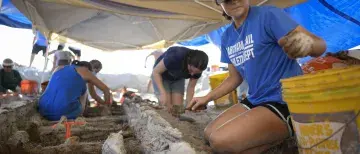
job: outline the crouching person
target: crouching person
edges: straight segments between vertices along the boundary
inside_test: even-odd
[[[203,97],[194,98],[189,104],[187,108],[193,110],[205,105],[210,101],[218,99],[236,89],[245,79],[249,86],[249,90],[247,98],[229,108],[221,114],[205,128],[205,137],[209,142],[213,150],[218,153],[245,153],[256,154],[261,153],[280,143],[293,134],[288,107],[282,96],[282,90],[280,80],[300,75],[302,75],[302,71],[296,59],[307,56],[317,57],[323,54],[326,49],[326,45],[324,40],[309,32],[293,20],[281,9],[269,6],[250,6],[249,0],[217,0],[216,2],[222,7],[225,16],[233,20],[232,25],[228,27],[222,36],[221,47],[221,62],[228,63],[229,75],[219,86]]]
[[[154,68],[152,74],[154,90],[158,98],[161,105],[165,105],[169,111],[175,116],[177,116],[183,107],[184,96],[185,88],[185,79],[189,79],[186,96],[186,104],[193,98],[196,84],[198,79],[201,77],[202,73],[207,67],[208,61],[208,57],[206,53],[199,50],[195,50],[183,47],[171,47],[163,54],[156,60]],[[173,107],[180,111],[173,112]]]
[[[18,71],[13,69],[14,63],[11,59],[5,59],[3,62],[3,69],[0,70],[0,94],[3,93],[7,93],[9,90],[13,92],[17,92],[17,87],[19,86],[20,88],[20,84],[22,80],[22,79],[19,72]]]
[[[59,66],[54,72],[45,91],[41,97],[39,101],[39,111],[42,116],[49,120],[54,121],[60,120],[61,116],[65,116],[69,119],[75,119],[79,116],[81,116],[85,108],[87,94],[86,91],[87,91],[86,84],[90,83],[94,85],[103,91],[105,99],[105,103],[111,104],[110,90],[107,86],[98,79],[91,73],[92,69],[90,63],[83,61],[74,61],[71,65],[65,66]]]

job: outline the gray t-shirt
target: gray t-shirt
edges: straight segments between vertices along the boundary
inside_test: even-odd
[[[55,53],[55,58],[56,56],[57,60],[71,60],[72,58],[72,54],[68,51],[57,50]]]

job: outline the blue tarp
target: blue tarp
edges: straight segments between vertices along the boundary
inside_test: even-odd
[[[311,32],[325,40],[327,44],[327,52],[337,52],[341,50],[345,50],[351,48],[360,44],[360,0],[310,0],[305,3],[300,4],[295,6],[284,9],[289,15],[301,25]],[[228,25],[227,25],[210,33],[199,37],[207,39],[207,42],[211,42],[220,47],[220,42],[221,36],[224,30]],[[200,42],[199,38],[195,38],[196,43],[192,44],[192,41],[187,41],[187,45],[205,45],[197,43]],[[300,63],[304,63],[310,59],[310,57],[300,59]]]
[[[346,50],[360,44],[360,0],[310,0],[308,2],[292,7],[285,9],[285,11],[304,27],[316,35],[322,38],[326,41],[327,45],[327,52],[337,52],[341,50]],[[304,63],[310,59],[309,57],[300,60],[300,63]]]
[[[178,43],[184,46],[200,46],[210,43],[209,40],[210,39],[205,38],[208,36],[206,35],[202,35],[200,36],[188,41],[185,41]]]
[[[209,33],[204,35],[202,35],[191,40],[182,42],[179,42],[179,44],[186,46],[200,46],[205,45],[209,43],[211,43],[217,46],[218,47],[220,47],[221,43],[221,37],[222,33],[226,30],[226,28],[230,26],[231,25],[226,25],[222,27]]]
[[[0,25],[5,25],[10,27],[19,28],[30,29],[32,28],[32,24],[30,20],[26,17],[12,4],[10,0],[3,0],[2,3],[2,5],[0,9]]]

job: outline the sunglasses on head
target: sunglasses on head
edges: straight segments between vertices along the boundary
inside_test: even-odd
[[[12,66],[3,66],[3,68],[12,68]]]

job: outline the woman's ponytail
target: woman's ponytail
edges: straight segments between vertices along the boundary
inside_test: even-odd
[[[86,61],[82,61],[74,60],[72,63],[72,65],[74,65],[88,68],[89,71],[92,71],[92,67],[90,63]]]

